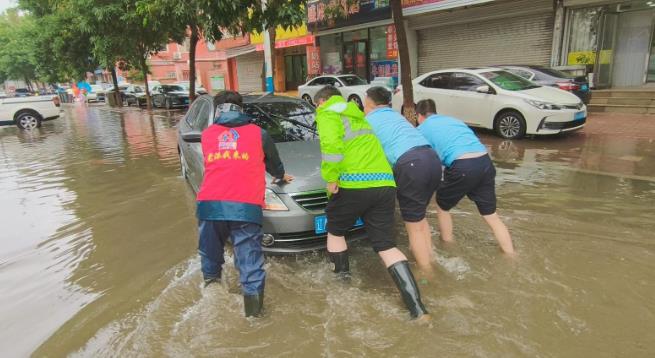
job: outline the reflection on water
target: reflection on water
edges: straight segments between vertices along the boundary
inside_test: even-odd
[[[576,134],[566,137],[512,142],[481,134],[498,167],[499,209],[513,233],[519,254],[515,260],[503,257],[471,203],[465,202],[455,211],[457,245],[442,245],[435,234],[438,273],[433,282],[421,287],[434,320],[428,328],[408,322],[395,288],[375,254],[365,245],[354,248],[352,268],[355,274],[350,286],[335,281],[322,254],[267,259],[266,319],[244,320],[237,275],[228,257],[225,282],[202,291],[197,257],[193,195],[178,174],[175,124],[182,113],[74,106],[66,107],[66,115],[34,132],[22,132],[12,127],[0,128],[0,218],[0,281],[4,294],[0,298],[0,343],[4,356],[65,356],[377,356],[458,356],[509,357],[649,356],[655,346],[655,281],[654,207],[655,199],[655,144],[650,141]],[[405,231],[398,225],[400,248],[409,253]],[[428,214],[432,225],[436,225],[434,206]]]

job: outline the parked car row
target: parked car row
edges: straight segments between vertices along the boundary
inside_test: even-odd
[[[439,114],[449,115],[461,119],[471,126],[492,129],[501,137],[509,139],[517,139],[527,135],[546,135],[578,130],[585,125],[587,114],[586,104],[590,99],[591,94],[586,77],[572,77],[560,71],[540,66],[528,66],[509,65],[505,66],[450,69],[430,72],[422,75],[413,80],[413,97],[415,102],[426,99],[435,100]],[[299,87],[299,96],[310,104],[317,91],[325,85],[334,85],[342,91],[344,97],[361,105],[366,91],[370,86],[365,80],[353,75],[328,75],[318,77]],[[399,85],[394,92],[392,103],[395,110],[403,111],[403,88]]]
[[[158,108],[164,108],[169,109],[187,107],[189,104],[189,86],[188,81],[174,84],[156,84],[150,88],[151,99],[153,107]],[[123,100],[128,106],[135,105],[140,107],[148,105],[144,86],[140,85],[128,85],[122,93]],[[200,96],[208,93],[202,86],[197,86],[195,91]]]

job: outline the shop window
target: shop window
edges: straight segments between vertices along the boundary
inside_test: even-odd
[[[371,61],[383,60],[387,59],[387,26],[381,26],[381,27],[370,28],[370,42],[371,50],[370,57]]]
[[[572,9],[568,15],[568,38],[567,61],[567,65],[586,65],[595,63],[596,55],[596,49],[598,41],[599,21],[603,7],[591,7],[593,8]]]
[[[341,54],[342,48],[341,34],[334,34],[330,35],[322,36],[319,38],[322,69],[323,74],[341,74],[343,70],[342,58]]]
[[[348,42],[368,39],[368,29],[363,29],[361,30],[352,31],[344,32],[343,35],[343,40],[344,42]]]

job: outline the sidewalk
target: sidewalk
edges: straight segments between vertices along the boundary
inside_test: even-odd
[[[611,135],[630,138],[643,138],[655,140],[655,116],[650,115],[611,113],[600,113],[592,112],[588,114],[588,120],[584,130],[586,134]]]

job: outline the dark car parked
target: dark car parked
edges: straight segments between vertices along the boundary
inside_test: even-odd
[[[167,109],[171,109],[177,107],[185,107],[189,105],[189,98],[188,91],[185,91],[183,87],[178,85],[159,85],[154,87],[153,88],[152,99],[154,107],[164,107]]]
[[[587,105],[591,98],[591,93],[588,80],[585,76],[574,77],[564,72],[554,69],[542,66],[528,65],[506,65],[502,66],[497,66],[503,68],[512,73],[544,86],[556,87],[566,91],[571,92],[577,96]]]
[[[147,100],[145,92],[143,88],[139,85],[130,85],[124,92],[124,99],[127,106],[135,105],[139,107],[146,106],[147,104]]]
[[[326,220],[325,210],[328,200],[324,182],[320,174],[321,156],[315,124],[315,109],[303,100],[285,97],[267,95],[265,96],[244,96],[244,111],[254,118],[254,123],[266,130],[274,140],[287,172],[295,176],[293,183],[283,184],[272,183],[272,178],[267,174],[267,185],[263,218],[264,236],[262,242],[264,251],[270,254],[289,254],[326,249]],[[204,95],[196,99],[185,116],[178,124],[179,130],[178,147],[182,173],[194,191],[198,191],[202,181],[204,172],[202,151],[200,141],[201,132],[213,122],[215,108],[212,96]],[[358,221],[347,235],[347,240],[358,240],[366,236],[362,221]]]

